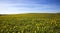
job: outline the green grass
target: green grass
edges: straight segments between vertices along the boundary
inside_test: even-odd
[[[51,14],[45,13],[47,14],[43,13],[43,14],[40,13],[36,14],[32,13],[30,14],[18,14],[12,15],[14,14],[8,15],[4,15],[0,16],[0,33],[60,33],[60,14]]]

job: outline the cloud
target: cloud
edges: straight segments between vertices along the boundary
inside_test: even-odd
[[[54,11],[57,8],[56,6],[52,6],[52,7],[50,5],[43,5],[43,4],[2,4],[0,5],[0,14],[3,14],[4,13],[4,14],[11,14],[12,13],[13,14],[13,13],[29,13],[29,12],[50,12],[52,10]],[[55,8],[55,9],[54,8]],[[54,10],[53,9],[54,9]]]
[[[0,0],[0,14],[8,14],[21,13],[27,13],[32,12],[30,13],[35,12],[40,13],[38,12],[42,13],[41,12],[45,13],[43,12],[49,12],[47,13],[52,12],[59,12],[60,10],[59,5],[49,4],[37,4],[37,2],[35,1],[30,0],[32,1],[28,0],[30,1],[25,0],[27,1],[23,0]],[[40,1],[41,1],[42,0],[40,0]]]

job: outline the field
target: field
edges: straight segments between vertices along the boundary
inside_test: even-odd
[[[0,33],[60,33],[60,14],[55,13],[57,14],[40,14],[42,13],[35,14],[31,13],[33,14],[17,14],[13,15],[15,14],[7,15],[0,15]]]

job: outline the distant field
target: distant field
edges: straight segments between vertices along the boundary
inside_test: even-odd
[[[49,13],[45,14],[46,13],[42,14],[38,14],[40,13],[36,14],[32,13],[33,14],[17,14],[13,15],[15,14],[7,15],[0,15],[0,33],[60,33],[60,14],[56,14],[58,13],[54,14],[47,14]]]

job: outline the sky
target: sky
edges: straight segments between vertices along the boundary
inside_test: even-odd
[[[24,13],[55,13],[60,12],[60,0],[0,0],[0,14],[11,14]]]

